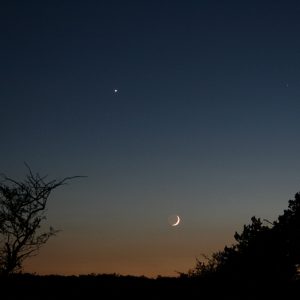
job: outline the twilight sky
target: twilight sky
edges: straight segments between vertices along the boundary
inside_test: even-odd
[[[254,215],[273,220],[287,207],[287,202],[300,188],[300,124],[300,1],[256,1],[170,0],[128,1],[19,1],[7,0],[0,3],[0,98],[1,120],[0,172],[21,180],[26,173],[25,162],[36,172],[49,175],[49,179],[75,175],[88,175],[55,191],[49,201],[47,225],[63,230],[43,247],[38,256],[27,261],[25,270],[42,274],[114,273],[153,276],[160,275],[176,275],[176,271],[184,272],[195,265],[195,258],[213,252],[233,242],[233,234]],[[176,227],[169,226],[168,217],[173,214],[181,215],[182,223]]]

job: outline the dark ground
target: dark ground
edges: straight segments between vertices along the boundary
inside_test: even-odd
[[[109,275],[58,276],[53,275],[47,276],[39,276],[27,274],[17,275],[11,278],[1,280],[1,292],[0,299],[26,299],[31,300],[44,299],[46,300],[63,299],[144,299],[148,300],[169,299],[241,299],[245,300],[252,299],[296,299],[300,294],[300,282],[295,282],[287,284],[277,284],[267,283],[259,286],[250,283],[245,284],[234,282],[216,282],[187,278],[173,278],[159,277],[156,279],[151,279],[144,277]]]

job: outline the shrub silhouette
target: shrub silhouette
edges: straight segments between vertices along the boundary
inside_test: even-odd
[[[268,226],[264,225],[260,218],[252,217],[250,225],[244,225],[243,229],[241,233],[236,232],[234,236],[236,243],[230,246],[225,246],[223,250],[215,253],[204,262],[197,260],[195,267],[188,272],[188,277],[198,277],[207,278],[212,277],[224,280],[232,280],[248,282],[285,282],[290,281],[297,276],[297,268],[300,263],[300,193],[297,193],[294,200],[289,200],[288,209],[273,222],[266,221]]]
[[[50,227],[48,231],[40,232],[42,221],[46,219],[45,212],[48,199],[52,191],[74,177],[69,177],[59,180],[45,181],[47,177],[42,177],[38,174],[33,174],[28,166],[28,174],[24,181],[19,181],[3,176],[3,180],[0,183],[0,274],[6,276],[21,270],[22,262],[27,258],[36,254],[42,245],[46,243],[51,236],[55,235],[58,231]]]

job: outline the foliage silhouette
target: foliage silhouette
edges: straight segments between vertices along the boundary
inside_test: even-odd
[[[225,246],[223,250],[218,252],[213,253],[211,257],[204,257],[208,260],[204,262],[197,259],[195,267],[188,272],[187,276],[191,277],[212,278],[226,280],[242,281],[246,283],[287,282],[294,280],[298,275],[297,270],[300,263],[300,193],[297,193],[294,200],[289,200],[288,209],[273,222],[267,221],[268,226],[264,225],[260,218],[252,217],[250,225],[244,225],[243,229],[241,233],[236,232],[234,236],[236,243],[230,246]]]
[[[28,173],[23,181],[18,181],[3,175],[3,179],[0,183],[0,274],[6,276],[21,270],[23,261],[27,258],[36,254],[40,247],[47,242],[50,237],[55,235],[58,231],[50,227],[48,231],[40,232],[42,221],[46,219],[45,212],[48,199],[52,191],[58,187],[64,184],[69,180],[79,176],[67,177],[61,180],[56,180],[46,181],[46,176],[42,177],[38,174],[33,174],[30,168],[27,165]]]

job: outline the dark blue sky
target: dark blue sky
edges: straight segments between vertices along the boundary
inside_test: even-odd
[[[1,171],[13,177],[22,177],[26,171],[23,162],[30,164],[33,169],[53,178],[80,174],[89,178],[71,184],[56,194],[49,206],[49,222],[65,230],[28,267],[31,271],[59,273],[115,272],[152,275],[159,274],[171,274],[175,270],[184,271],[193,266],[194,258],[204,252],[208,253],[232,242],[233,234],[254,215],[274,219],[287,205],[287,200],[299,190],[300,152],[299,127],[300,97],[300,1],[2,1],[0,7],[1,46],[0,50],[1,154]],[[167,218],[172,212],[181,215],[183,222],[175,233],[168,227]],[[52,270],[45,260],[51,262]]]

